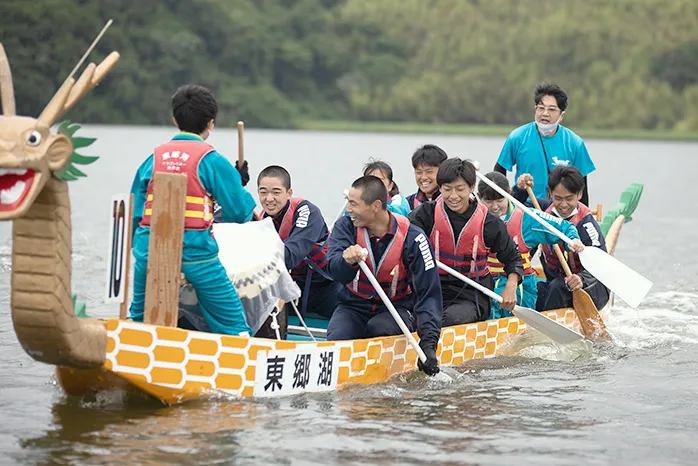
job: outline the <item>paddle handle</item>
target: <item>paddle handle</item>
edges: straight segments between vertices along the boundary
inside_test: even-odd
[[[244,131],[244,124],[242,121],[238,121],[237,125],[238,145],[238,166],[242,169],[244,162],[244,139],[243,135]]]
[[[554,244],[553,248],[556,254],[566,276],[568,277],[572,276],[572,273],[568,263],[559,245],[560,244]],[[526,190],[534,206],[537,210],[542,211],[537,199],[530,186],[527,186]]]
[[[425,354],[408,328],[381,287],[377,280],[364,261],[359,262],[359,266],[371,283],[387,308],[417,354],[420,360],[425,364],[427,359]]]
[[[559,238],[568,244],[572,244],[572,240],[548,223],[542,218],[535,214],[532,210],[516,199],[510,194],[505,191],[491,180],[479,172],[477,170],[475,173],[479,180],[487,184],[500,194],[509,200],[515,205],[521,209],[536,221],[558,237]]]

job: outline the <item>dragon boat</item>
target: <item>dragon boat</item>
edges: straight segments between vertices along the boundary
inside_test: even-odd
[[[11,296],[11,313],[16,334],[23,349],[35,360],[55,366],[58,383],[67,395],[81,396],[111,390],[144,393],[166,404],[223,394],[246,397],[264,397],[337,390],[352,384],[372,384],[387,381],[391,376],[416,369],[417,355],[404,335],[346,341],[326,341],[322,334],[327,322],[309,317],[309,335],[304,335],[298,322],[290,319],[288,340],[231,336],[176,328],[180,302],[180,271],[181,255],[183,221],[186,191],[182,175],[156,174],[154,192],[168,192],[167,196],[154,196],[144,324],[126,319],[128,276],[130,208],[127,198],[114,203],[108,290],[109,299],[122,304],[119,318],[89,318],[72,292],[71,275],[72,234],[68,184],[85,175],[76,165],[93,163],[97,158],[80,155],[75,151],[92,143],[93,139],[74,136],[79,126],[64,121],[54,134],[50,128],[108,74],[120,56],[114,51],[98,66],[91,62],[77,81],[69,76],[38,118],[16,116],[10,68],[0,43],[0,83],[3,113],[0,117],[0,221],[13,221]],[[527,329],[525,322],[513,317],[443,328],[437,351],[440,366],[456,366],[470,359],[500,357],[505,344]],[[225,227],[214,226],[214,233],[221,244],[227,245],[233,262],[255,262],[247,271],[229,274],[241,297],[265,296],[264,302],[279,306],[278,297],[268,293],[287,275],[279,248],[270,247],[268,255],[260,258],[237,239],[227,241]],[[621,195],[620,203],[602,218],[600,205],[597,210],[610,254],[614,251],[622,226],[630,220],[642,194],[642,184],[632,183]],[[544,311],[545,316],[576,331],[581,327],[573,308]],[[606,319],[613,305],[613,296],[599,314]]]

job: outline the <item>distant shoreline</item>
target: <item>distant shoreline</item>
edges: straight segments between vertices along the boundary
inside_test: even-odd
[[[392,133],[414,133],[480,136],[500,136],[505,137],[518,125],[454,124],[438,124],[403,122],[377,122],[330,120],[300,120],[296,122],[296,129],[316,131],[322,131]],[[572,127],[571,129],[585,139],[618,139],[641,140],[682,141],[698,141],[698,132],[681,132],[665,130],[617,129],[608,130],[576,128]]]

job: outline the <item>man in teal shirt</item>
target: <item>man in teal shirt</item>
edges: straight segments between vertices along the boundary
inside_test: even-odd
[[[211,133],[219,107],[211,91],[199,85],[187,85],[179,88],[172,98],[173,121],[181,131],[168,142],[157,147],[138,169],[131,190],[134,197],[134,224],[133,253],[136,260],[134,266],[134,290],[130,313],[132,320],[141,322],[143,318],[152,200],[152,178],[154,172],[183,173],[188,177],[185,223],[182,258],[182,272],[195,290],[208,327],[215,333],[249,336],[250,331],[241,302],[218,257],[218,245],[212,234],[214,199],[221,207],[223,221],[230,223],[243,223],[252,219],[255,202],[251,194],[242,187],[240,174],[230,162],[205,141]],[[180,326],[195,329],[190,322],[180,320]]]
[[[501,151],[494,170],[505,175],[516,166],[515,180],[522,174],[528,173],[538,180],[547,180],[549,173],[558,166],[574,166],[584,175],[585,185],[581,202],[588,206],[587,175],[595,170],[595,166],[590,157],[583,139],[566,127],[560,125],[567,107],[567,94],[555,84],[544,82],[537,85],[534,92],[535,112],[535,121],[516,128],[509,135]],[[536,183],[533,189],[536,197],[546,198],[545,183]]]

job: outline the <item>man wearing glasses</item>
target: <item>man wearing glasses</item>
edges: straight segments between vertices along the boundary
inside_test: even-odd
[[[513,130],[509,135],[501,151],[494,170],[505,175],[516,166],[516,179],[523,173],[530,173],[535,180],[547,180],[550,172],[558,166],[575,166],[584,177],[584,188],[581,202],[588,206],[587,175],[595,170],[595,166],[590,157],[582,138],[569,129],[561,125],[567,106],[567,94],[555,84],[547,82],[537,84],[534,92],[535,112],[535,120]],[[546,198],[546,182],[537,182],[533,188],[536,197]]]

